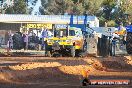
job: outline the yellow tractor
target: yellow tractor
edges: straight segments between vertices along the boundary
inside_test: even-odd
[[[56,28],[56,30],[54,30],[54,36],[49,38],[46,38],[45,46],[46,50],[46,54],[49,50],[50,53],[47,53],[51,55],[58,53],[56,54],[64,55],[62,54],[66,55],[64,54],[70,54],[70,56],[74,57],[78,54],[77,53],[83,50],[84,41],[82,32],[80,28],[72,27],[67,27],[65,28]]]

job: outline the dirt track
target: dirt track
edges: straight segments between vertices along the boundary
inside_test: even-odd
[[[127,79],[132,80],[132,58],[128,56],[127,57],[101,58],[88,57],[84,58],[78,58],[62,57],[55,58],[43,57],[0,57],[0,88],[81,88],[82,70],[86,70],[86,71],[90,70],[89,73],[89,77],[91,80],[94,79]],[[117,85],[112,85],[112,88],[131,88],[132,84],[128,85],[120,85],[123,87],[117,87]],[[107,85],[91,85],[90,88],[103,88],[107,87],[108,88]],[[97,62],[96,63],[96,64],[93,63]],[[98,66],[95,65],[98,64]]]

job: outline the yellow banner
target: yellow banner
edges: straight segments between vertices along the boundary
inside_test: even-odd
[[[52,29],[52,24],[27,24],[27,28],[39,28],[37,29],[42,28]]]

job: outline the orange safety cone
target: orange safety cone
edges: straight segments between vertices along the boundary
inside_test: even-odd
[[[87,75],[88,75],[86,70],[83,69],[81,72],[83,77],[85,77],[83,78],[87,77]]]
[[[81,72],[81,73],[84,78],[89,77],[90,69],[84,70],[86,69],[82,69]]]

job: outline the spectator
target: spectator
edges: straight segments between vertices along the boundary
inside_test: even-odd
[[[7,45],[7,47],[10,49],[8,50],[13,49],[13,42],[12,35],[14,35],[10,32],[8,33],[9,37]]]
[[[13,34],[11,34],[10,37],[9,41],[10,43],[10,49],[13,49],[13,39],[12,38]]]
[[[24,47],[24,50],[27,50],[28,48],[28,34],[23,34]]]
[[[3,37],[1,37],[0,40],[0,47],[1,47],[3,39]]]
[[[118,34],[120,38],[120,44],[121,42],[120,49],[123,49],[124,42],[125,40],[126,28],[124,27],[122,21],[119,25],[118,30]]]
[[[119,25],[118,29],[118,33],[119,35],[124,36],[125,32],[126,32],[126,28],[124,27],[122,21]]]
[[[45,40],[48,36],[48,33],[47,29],[44,29],[42,32],[42,49],[45,49]]]

